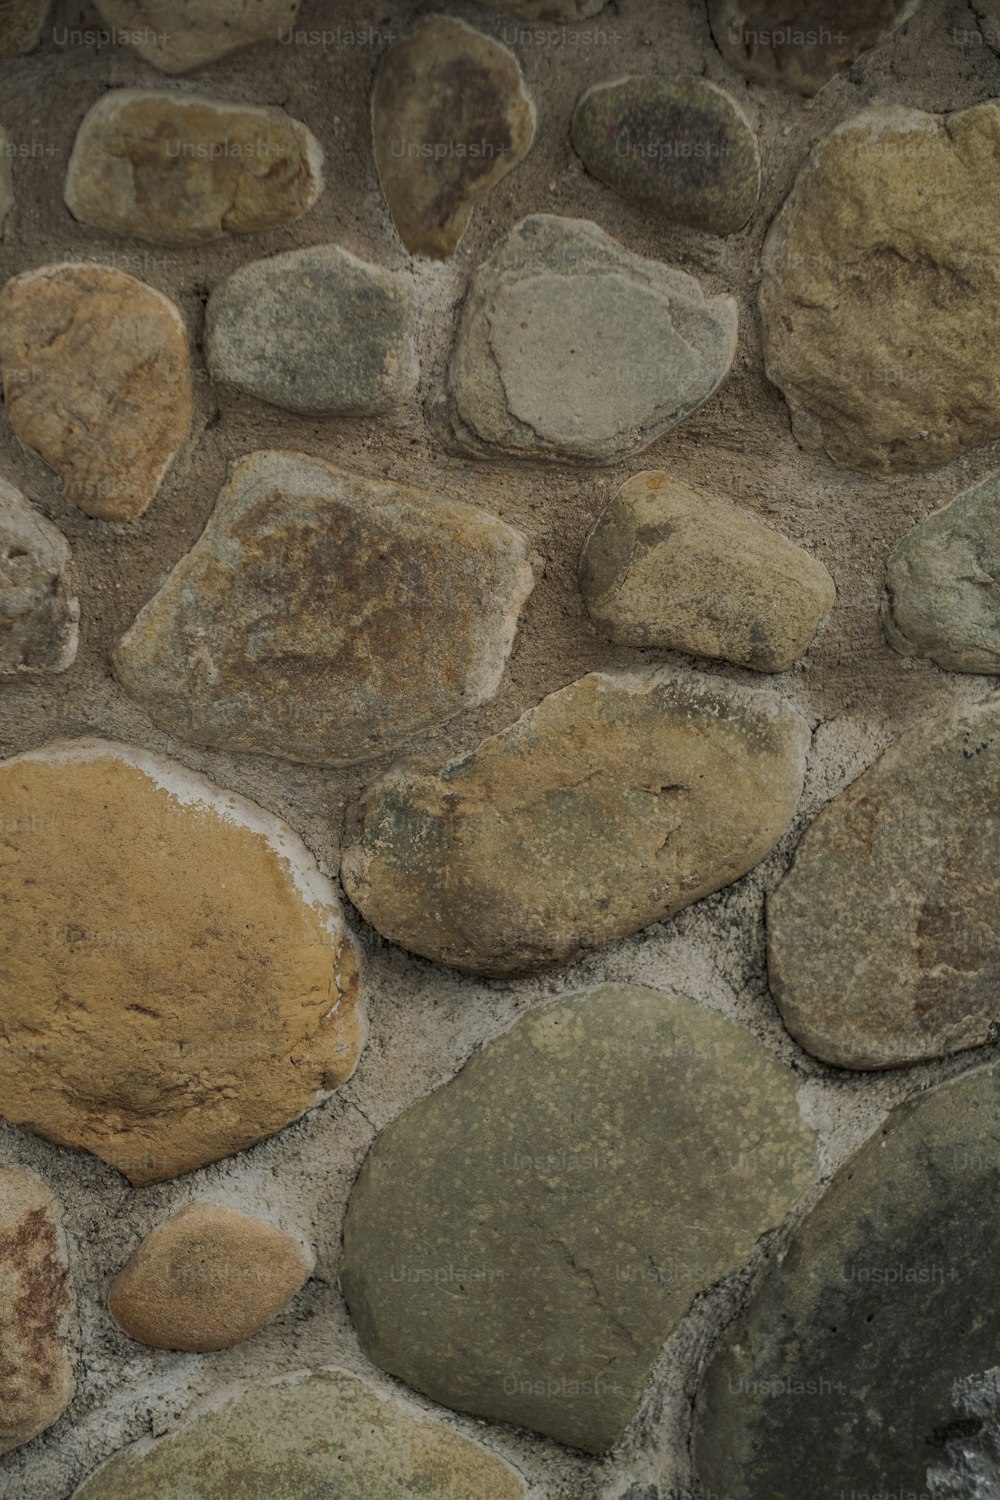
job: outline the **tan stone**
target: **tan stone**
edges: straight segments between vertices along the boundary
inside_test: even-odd
[[[129,34],[129,40],[139,55],[163,71],[176,74],[200,67],[254,42],[269,39],[274,40],[296,20],[302,0],[94,0],[107,23]]]
[[[51,7],[51,0],[0,0],[0,57],[20,56],[31,51],[37,46]]]
[[[322,188],[322,152],[311,131],[280,108],[236,104],[173,92],[118,89],[108,93],[87,113],[78,131],[67,173],[65,200],[72,214],[85,225],[171,247],[205,244],[227,233],[266,230],[297,220],[313,206]]]
[[[205,1201],[186,1206],[152,1230],[114,1280],[107,1299],[110,1314],[129,1337],[155,1348],[199,1352],[226,1349],[251,1337],[277,1316],[307,1281],[316,1259],[295,1237],[256,1218]]]
[[[125,521],[141,515],[149,505],[189,431],[192,408],[192,377],[185,324],[177,307],[162,294],[121,271],[100,265],[63,263],[12,277],[0,295],[0,362],[5,410],[17,437],[57,472],[70,498],[85,514],[105,520]]]
[[[0,987],[0,1114],[62,1145],[89,1150],[140,1184],[166,1179],[234,1152],[273,1134],[350,1076],[363,1041],[356,953],[342,920],[336,893],[300,840],[275,816],[162,756],[105,741],[87,740],[52,746],[0,763],[0,902],[7,938]]]

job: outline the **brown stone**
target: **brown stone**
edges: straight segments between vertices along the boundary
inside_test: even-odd
[[[31,51],[37,46],[51,7],[51,0],[0,0],[0,57],[20,56]]]
[[[763,83],[784,83],[806,95],[814,94],[913,15],[921,0],[708,0],[713,35],[722,55],[751,81]]]
[[[276,40],[284,29],[294,25],[302,0],[95,0],[98,9],[109,25],[126,34],[139,55],[166,73],[180,73],[206,65],[240,48],[261,40]]]

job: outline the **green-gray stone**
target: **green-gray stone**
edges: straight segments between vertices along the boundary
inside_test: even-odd
[[[699,1292],[744,1262],[762,1232],[782,1222],[818,1172],[815,1138],[796,1103],[797,1079],[740,1026],[682,996],[636,986],[609,985],[535,1010],[469,1060],[453,1081],[413,1105],[377,1138],[352,1195],[345,1228],[342,1286],[364,1348],[373,1361],[448,1407],[531,1428],[587,1451],[602,1452],[615,1442],[632,1416],[659,1348]]]
[[[913,15],[921,0],[708,0],[710,21],[717,46],[726,60],[753,82],[784,83],[806,95],[813,95]]]

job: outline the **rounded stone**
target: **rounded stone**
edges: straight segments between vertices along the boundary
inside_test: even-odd
[[[921,0],[779,0],[709,0],[709,14],[714,38],[724,58],[751,81],[768,84],[784,83],[804,94],[813,95],[914,15]]]
[[[167,73],[181,73],[205,65],[260,40],[277,40],[283,31],[295,23],[302,0],[94,0],[106,23],[125,35],[141,57]]]
[[[0,0],[0,57],[15,57],[29,53],[38,45],[51,8],[51,0]]]
[[[78,645],[80,606],[75,594],[70,548],[61,532],[29,504],[15,487],[0,478],[0,679],[25,677],[66,671],[75,661]]]

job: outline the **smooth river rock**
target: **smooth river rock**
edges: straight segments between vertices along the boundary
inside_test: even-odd
[[[592,673],[547,697],[508,728],[446,765],[410,760],[391,769],[364,791],[359,830],[344,850],[341,877],[352,901],[385,938],[448,965],[487,975],[519,974],[572,958],[644,928],[741,877],[767,855],[787,828],[801,791],[810,731],[801,716],[772,694],[731,687],[720,679],[640,668]]]
[[[355,947],[344,925],[336,893],[296,834],[273,815],[161,755],[95,739],[53,745],[0,763],[0,902],[7,933],[0,978],[0,1115],[59,1144],[91,1151],[141,1186],[192,1170],[271,1136],[352,1074],[364,1037]]]
[[[19,56],[31,52],[38,44],[51,8],[51,0],[0,0],[0,58]]]
[[[824,451],[838,463],[877,476],[926,470],[1000,436],[1000,252],[994,230],[1000,211],[1000,99],[945,116],[892,104],[875,105],[841,124],[813,151],[767,234],[762,257],[761,307],[766,371],[790,404],[794,435],[808,451]]]
[[[713,36],[724,58],[754,83],[783,83],[806,95],[813,95],[911,17],[917,10],[921,0],[829,0],[743,0],[708,0]]]
[[[256,751],[315,764],[349,764],[379,756],[496,694],[511,649],[520,613],[534,583],[534,563],[523,535],[484,511],[379,478],[367,478],[299,454],[260,452],[236,463],[203,534],[120,642],[113,658],[118,681],[161,727],[194,743]]]
[[[808,1052],[836,1066],[863,1069],[885,1068],[943,1056],[986,1042],[996,1031],[1000,947],[1000,699],[994,694],[979,703],[927,720],[904,734],[881,758],[820,813],[799,844],[792,867],[768,903],[769,981],[787,1028]]]
[[[345,1225],[342,1287],[366,1353],[374,1362],[446,1406],[535,1430],[589,1452],[603,1452],[616,1441],[634,1413],[659,1348],[700,1292],[743,1264],[764,1231],[782,1222],[819,1173],[815,1135],[799,1113],[796,1078],[739,1025],[678,995],[637,986],[611,985],[535,1010],[473,1056],[453,1081],[420,1100],[378,1136],[354,1188]]]
[[[726,503],[696,492],[661,471],[637,474],[615,495],[588,538],[579,563],[583,597],[594,622],[616,643],[635,647],[685,651],[768,672],[785,670],[803,655],[836,599],[835,583],[824,566],[786,538]]]
[[[0,680],[66,671],[75,661],[78,645],[80,606],[75,591],[69,544],[59,530],[28,503],[15,487],[0,478]]]
[[[140,56],[166,73],[180,73],[208,64],[238,49],[261,40],[276,41],[284,30],[294,25],[302,0],[94,0],[105,21],[121,33],[129,33],[128,39]]]

